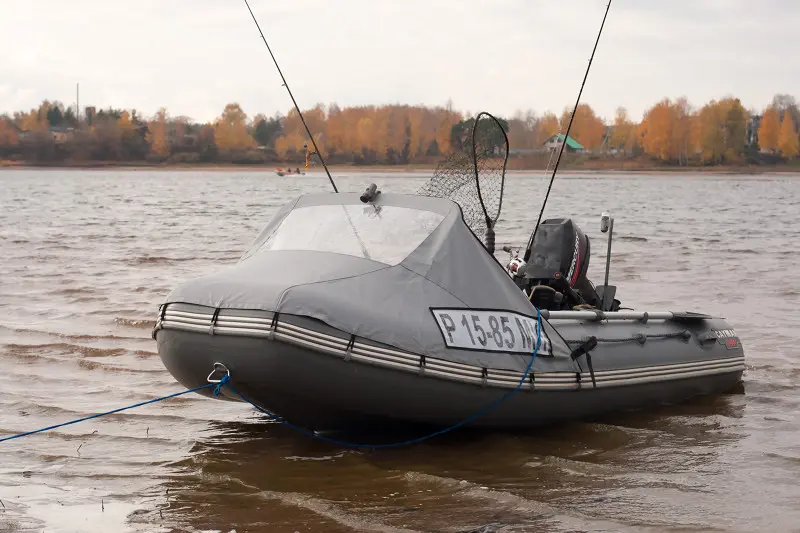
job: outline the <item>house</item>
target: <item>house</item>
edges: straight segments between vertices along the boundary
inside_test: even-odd
[[[560,133],[552,136],[543,143],[543,146],[548,150],[560,150],[561,146],[564,141],[565,135]],[[583,146],[570,136],[566,137],[566,151],[569,152],[581,153],[585,150]]]
[[[60,144],[64,143],[70,139],[73,135],[75,131],[74,127],[58,126],[53,127],[49,127],[49,131],[53,139],[56,144]]]
[[[60,126],[50,127],[45,132],[49,133],[55,144],[62,144],[71,139],[75,132],[74,127]],[[36,133],[45,133],[41,130],[29,130],[18,128],[19,139],[22,140],[29,138],[35,138]]]

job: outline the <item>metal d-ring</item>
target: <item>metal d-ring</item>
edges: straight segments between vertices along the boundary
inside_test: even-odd
[[[207,380],[208,383],[221,383],[225,377],[230,378],[230,371],[224,364],[219,362],[215,362],[212,372],[208,375]],[[217,371],[222,372],[226,375],[219,379],[212,379],[212,377]]]

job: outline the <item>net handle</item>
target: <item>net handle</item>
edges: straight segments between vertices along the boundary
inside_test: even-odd
[[[485,216],[487,225],[490,229],[493,227],[499,218],[502,207],[505,174],[509,152],[509,144],[508,137],[504,128],[497,118],[488,112],[482,111],[477,115],[473,126],[472,135],[472,146],[473,166],[475,175],[476,187],[479,200]],[[503,135],[505,144],[505,154],[501,176],[499,202],[496,216],[492,219],[488,214],[487,210],[482,197],[479,176],[476,142],[476,133],[480,119],[484,114],[496,123]]]

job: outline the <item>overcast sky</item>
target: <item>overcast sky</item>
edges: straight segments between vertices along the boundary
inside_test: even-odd
[[[249,0],[300,106],[307,108],[318,102],[345,105],[397,103],[443,105],[451,98],[456,109],[476,113],[483,110],[506,117],[519,110],[560,112],[575,100],[607,2],[601,0]],[[148,116],[164,105],[174,115],[185,115],[199,121],[213,120],[228,102],[237,101],[248,114],[286,112],[292,104],[242,0],[0,0],[0,113],[35,107],[45,98],[75,105],[75,82],[80,82],[80,106],[136,108]],[[778,92],[800,95],[800,0],[613,0],[583,97],[602,116],[612,119],[616,106],[625,105],[636,119],[659,98],[685,95],[695,105],[728,95],[739,96],[746,107],[760,109]]]

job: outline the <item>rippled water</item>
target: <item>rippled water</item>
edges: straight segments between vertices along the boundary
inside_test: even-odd
[[[522,434],[452,433],[410,448],[369,452],[344,450],[300,436],[263,419],[246,406],[186,396],[0,445],[0,531],[438,531],[800,531],[800,372],[796,365],[800,294],[797,272],[800,180],[782,176],[563,175],[556,181],[546,216],[571,215],[595,241],[590,278],[602,280],[605,245],[599,230],[599,212],[609,209],[616,218],[612,278],[625,307],[694,310],[727,316],[742,337],[749,362],[742,391],[650,412],[609,417],[601,423],[575,423]],[[158,305],[176,282],[236,261],[279,205],[301,192],[328,190],[322,174],[280,179],[271,173],[107,171],[0,171],[0,362],[3,372],[0,400],[0,436],[29,430],[181,390],[161,364],[149,334]],[[541,174],[509,176],[497,246],[525,243],[537,215],[547,180]],[[337,178],[341,190],[360,191],[373,179],[385,190],[412,191],[424,180],[421,176],[356,174]]]

